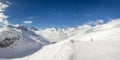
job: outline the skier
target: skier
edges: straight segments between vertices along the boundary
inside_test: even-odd
[[[93,42],[93,39],[91,37],[90,41]]]
[[[70,43],[74,43],[74,41],[72,40],[70,40]]]

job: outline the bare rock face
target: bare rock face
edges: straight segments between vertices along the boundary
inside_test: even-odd
[[[37,31],[40,29],[34,28],[36,27],[31,27],[30,30]]]
[[[27,31],[29,29],[25,26],[19,26],[15,28],[20,29],[24,31]]]
[[[1,28],[0,37],[0,48],[5,48],[10,46],[11,45],[16,44],[14,43],[18,41],[16,40],[18,40],[22,37],[21,33],[18,33],[14,28],[13,30],[14,26],[10,25],[8,26],[10,27],[6,26],[8,27],[3,27]]]
[[[18,41],[16,40],[19,40],[19,36],[17,37],[7,37],[4,39],[0,41],[0,48],[8,47]]]

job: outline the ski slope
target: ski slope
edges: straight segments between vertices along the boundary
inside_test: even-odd
[[[72,56],[72,59],[70,60],[119,60],[120,59],[119,55],[120,55],[119,49],[120,51],[119,46],[120,44],[119,43],[120,41],[114,42],[112,42],[106,41],[108,43],[104,43],[105,41],[103,42],[95,42],[97,43],[90,42],[92,43],[88,42],[85,42],[77,43],[73,45],[74,52]],[[82,46],[77,46],[80,45]]]
[[[68,41],[65,42],[63,43],[64,42],[56,44],[47,46],[43,48],[39,51],[38,51],[32,55],[22,58],[16,59],[13,60],[97,60],[95,59],[100,60],[118,60],[120,59],[119,54],[120,56],[120,50],[119,52],[120,48],[119,49],[120,43],[119,45],[120,41],[110,42],[109,41],[99,42],[99,41],[95,43],[96,42],[90,42],[82,41],[71,43]]]
[[[68,32],[67,34],[70,35],[71,35],[70,33],[73,32],[77,34],[75,34],[73,35],[66,38],[67,39],[62,38],[60,39],[64,39],[59,41],[53,40],[52,41],[57,43],[50,43],[46,41],[47,40],[43,38],[48,34],[44,35],[45,36],[41,35],[44,33],[38,35],[35,33],[33,33],[37,31],[32,31],[30,30],[26,31],[22,28],[20,28],[24,30],[20,30],[20,31],[13,29],[12,31],[8,29],[6,28],[2,30],[1,31],[2,35],[4,31],[3,30],[11,31],[12,32],[13,30],[17,31],[10,37],[16,36],[16,34],[20,34],[22,37],[22,33],[23,35],[25,37],[23,37],[18,41],[17,45],[13,45],[11,46],[15,49],[11,50],[10,49],[12,48],[0,48],[0,60],[120,60],[120,41],[120,19],[115,19],[117,20],[113,20],[105,24],[99,25],[95,25],[97,26],[86,29],[86,27],[81,29],[75,28],[73,30],[73,27],[71,32],[71,30],[71,29],[67,29],[69,33]],[[16,52],[14,53],[16,54],[10,55],[12,54],[8,50]],[[58,34],[59,37],[59,33],[61,33],[61,31],[62,30],[57,30],[59,31],[56,31]],[[23,47],[25,46],[26,48],[19,49],[18,47]],[[67,31],[62,32],[62,33],[66,34]],[[47,41],[49,41],[53,38],[49,37],[47,38],[51,39]],[[56,36],[54,33],[52,36]],[[50,35],[52,33],[51,31]],[[7,37],[9,36],[7,35],[6,35]],[[39,32],[38,30],[37,32]],[[25,32],[23,33],[21,32]],[[49,36],[49,34],[47,35]],[[58,39],[60,38],[56,38]],[[9,54],[7,53],[9,52]],[[46,45],[47,44],[49,45]]]

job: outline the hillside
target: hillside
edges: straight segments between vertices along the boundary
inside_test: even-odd
[[[26,30],[19,29],[21,30],[14,28],[11,32],[11,29],[7,29],[6,27],[0,32],[2,35],[0,36],[13,37],[17,37],[17,39],[15,39],[15,44],[8,45],[8,47],[4,47],[0,48],[0,58],[4,60],[4,59],[11,60],[118,60],[120,59],[119,54],[120,56],[120,47],[119,49],[120,43],[120,19],[116,19],[104,24],[97,25],[93,27],[88,25],[81,26],[77,28],[61,29],[57,29],[53,28],[44,30],[37,30],[39,31],[32,30],[32,31],[28,29]],[[29,36],[37,36],[36,40]],[[7,33],[6,31],[10,31],[11,36],[8,35],[9,32]],[[3,38],[1,38],[1,41],[6,40]],[[18,34],[20,38],[18,40]],[[38,37],[42,39],[37,39]],[[13,30],[14,32],[14,33],[12,32]],[[57,43],[52,43],[55,42]],[[2,33],[4,32],[4,34]],[[59,38],[56,38],[57,37]],[[64,40],[61,40],[62,39]]]

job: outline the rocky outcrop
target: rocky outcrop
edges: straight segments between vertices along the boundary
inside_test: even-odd
[[[19,40],[19,34],[18,37],[13,37],[9,38],[11,37],[6,37],[5,39],[0,41],[0,48],[8,47],[18,41],[16,40]]]

